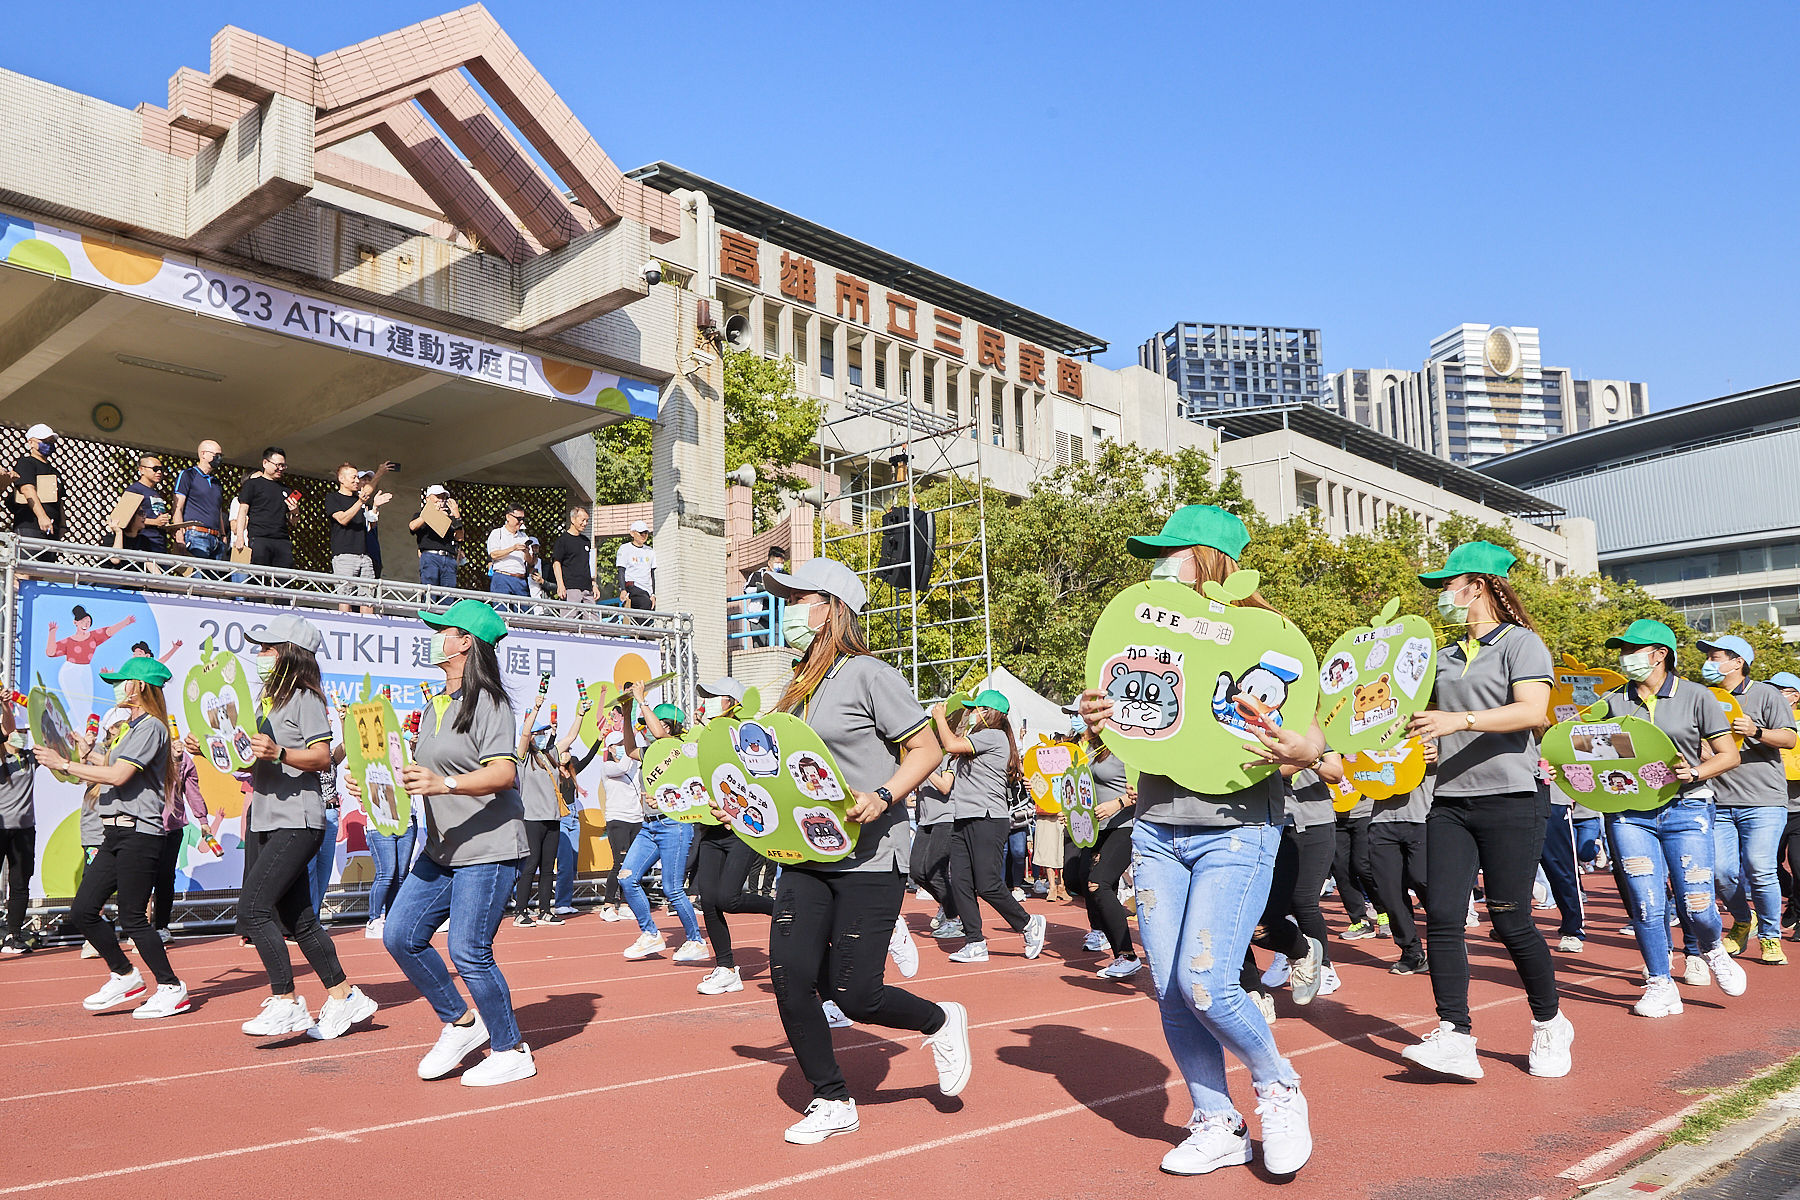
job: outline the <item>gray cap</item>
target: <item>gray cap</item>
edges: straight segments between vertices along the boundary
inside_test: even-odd
[[[814,558],[808,560],[791,573],[768,571],[764,577],[767,589],[783,599],[791,599],[797,594],[813,592],[835,596],[859,614],[868,602],[867,588],[855,571],[845,564],[832,559]]]
[[[697,690],[704,696],[728,698],[740,704],[744,701],[745,686],[728,675],[708,684],[699,686]]]
[[[312,622],[296,615],[282,614],[271,619],[267,624],[246,632],[245,636],[248,640],[263,645],[291,644],[299,648],[316,654],[323,644],[322,632]]]

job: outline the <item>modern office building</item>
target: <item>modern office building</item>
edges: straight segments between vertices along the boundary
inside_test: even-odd
[[[1600,569],[1610,576],[1638,581],[1654,596],[1683,612],[1696,630],[1717,632],[1736,620],[1779,623],[1789,641],[1800,640],[1800,489],[1795,486],[1796,463],[1800,463],[1800,381],[1793,381],[1659,412],[1575,434],[1480,464],[1479,471],[1596,522]]]
[[[1322,402],[1321,334],[1318,329],[1197,323],[1182,323],[1145,341],[1139,348],[1140,365],[1176,382],[1184,415],[1274,404]]]

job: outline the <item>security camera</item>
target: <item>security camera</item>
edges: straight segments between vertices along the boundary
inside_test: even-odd
[[[646,262],[640,269],[643,278],[647,285],[653,287],[658,285],[662,280],[663,272],[661,263],[653,259]]]

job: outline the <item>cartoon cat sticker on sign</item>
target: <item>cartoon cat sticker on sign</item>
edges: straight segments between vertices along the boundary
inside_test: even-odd
[[[1318,702],[1318,670],[1308,643],[1298,628],[1273,611],[1236,604],[1255,591],[1260,578],[1255,571],[1238,571],[1222,584],[1208,581],[1201,594],[1174,582],[1153,581],[1128,587],[1107,604],[1090,638],[1087,659],[1087,683],[1106,694],[1115,708],[1101,738],[1126,763],[1142,771],[1164,775],[1198,791],[1218,793],[1239,789],[1275,770],[1268,764],[1243,765],[1254,725],[1269,728],[1310,721]]]
[[[782,713],[709,721],[697,739],[699,772],[731,827],[758,853],[780,863],[839,861],[854,852],[860,827],[846,818],[852,794],[832,756],[816,733],[795,715]]]
[[[1556,785],[1571,799],[1595,811],[1605,813],[1659,808],[1675,795],[1680,785],[1674,766],[1678,752],[1668,735],[1641,717],[1603,717],[1604,709],[1597,706],[1573,721],[1556,724],[1543,736],[1542,755],[1551,765]]]
[[[210,762],[222,773],[250,770],[251,736],[255,729],[255,716],[245,670],[235,655],[215,651],[210,636],[202,643],[200,662],[188,671],[181,691],[188,730],[200,741]]]
[[[1351,629],[1338,638],[1326,653],[1321,670],[1320,724],[1329,745],[1344,754],[1389,747],[1402,737],[1411,717],[1428,705],[1435,677],[1434,641],[1431,626],[1423,617],[1409,614],[1396,619],[1399,599],[1388,600],[1371,625]]]

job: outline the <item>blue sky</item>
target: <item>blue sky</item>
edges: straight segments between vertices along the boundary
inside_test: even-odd
[[[1328,369],[1389,364],[1417,367],[1433,335],[1463,320],[1541,326],[1546,359],[1587,376],[1647,380],[1658,409],[1795,376],[1797,130],[1792,62],[1800,7],[1636,4],[1389,5],[1123,4],[528,4],[494,0],[491,10],[623,169],[664,158],[1101,336],[1119,366],[1148,335],[1185,319],[1320,326]],[[429,2],[204,3],[160,7],[68,2],[12,12],[1,65],[123,104],[162,99],[176,66],[206,67],[210,34],[230,22],[318,54],[444,11]]]

